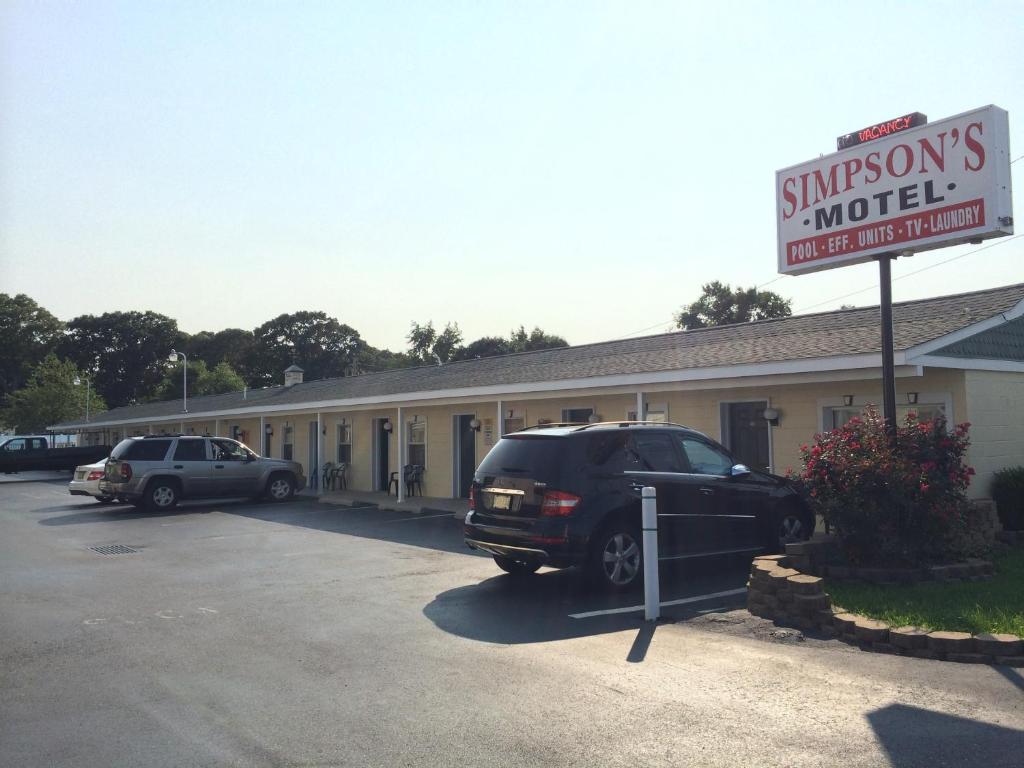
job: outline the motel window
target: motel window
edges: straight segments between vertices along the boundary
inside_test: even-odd
[[[587,423],[589,417],[594,414],[594,408],[571,408],[562,410],[562,422],[567,423]]]
[[[526,424],[526,415],[524,410],[520,409],[506,409],[504,413],[502,434],[504,435],[519,431],[525,428]]]
[[[650,403],[645,405],[645,420],[650,422],[665,423],[669,421],[668,403]],[[637,421],[636,410],[627,410],[627,421]]]
[[[347,464],[351,463],[352,449],[352,426],[345,419],[337,425],[337,463],[342,463]]]
[[[293,460],[293,448],[294,430],[292,426],[286,424],[284,428],[282,451],[282,458],[285,460]]]
[[[407,426],[408,441],[407,446],[407,463],[414,465],[425,466],[425,422],[409,422]]]
[[[947,417],[945,403],[920,403],[915,405],[897,404],[896,411],[897,422],[901,425],[909,413],[916,413],[920,421],[927,422],[939,417]],[[837,406],[835,407],[825,407],[823,417],[823,423],[826,430],[841,428],[853,418],[863,416],[864,406]]]

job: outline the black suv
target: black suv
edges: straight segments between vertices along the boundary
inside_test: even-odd
[[[611,589],[624,589],[642,580],[641,492],[644,485],[657,488],[659,559],[667,560],[728,553],[778,551],[784,543],[810,538],[816,519],[785,479],[739,465],[726,449],[697,431],[679,425],[660,423],[623,422],[580,425],[549,425],[504,436],[488,454],[475,473],[464,531],[467,546],[490,553],[499,567],[512,574],[532,573],[542,565],[557,567],[584,566],[599,584]]]

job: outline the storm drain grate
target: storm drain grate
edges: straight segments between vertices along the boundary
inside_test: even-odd
[[[116,555],[137,553],[139,550],[133,548],[125,545],[117,544],[112,545],[106,545],[91,547],[89,549],[103,555]]]

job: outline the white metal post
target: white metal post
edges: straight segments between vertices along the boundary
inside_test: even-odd
[[[504,406],[503,401],[499,400],[497,402],[497,418],[496,437],[499,439],[503,437],[504,416],[503,415]]]
[[[266,423],[265,416],[261,415],[259,423],[259,436],[258,438],[259,442],[258,446],[260,450],[257,453],[261,456],[265,456],[264,452],[266,449],[266,438],[265,431]]]
[[[643,421],[645,416],[644,411],[644,397],[643,392],[639,391],[636,394],[636,421]]]
[[[397,500],[399,504],[405,501],[404,467],[405,457],[405,427],[403,410],[400,405],[397,409],[398,431],[398,467]]]
[[[219,438],[220,434],[220,419],[215,419],[215,423],[214,436]]]
[[[317,495],[321,495],[323,491],[324,478],[321,469],[323,465],[323,423],[321,413],[317,411],[317,466],[313,469],[318,472],[317,481]]]
[[[645,620],[654,621],[658,619],[660,614],[660,592],[658,558],[656,489],[646,485],[642,490],[642,529],[645,611]]]

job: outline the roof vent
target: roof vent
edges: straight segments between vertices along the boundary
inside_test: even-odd
[[[285,378],[284,383],[285,387],[289,387],[298,384],[303,383],[304,371],[305,370],[294,364],[284,371]]]

